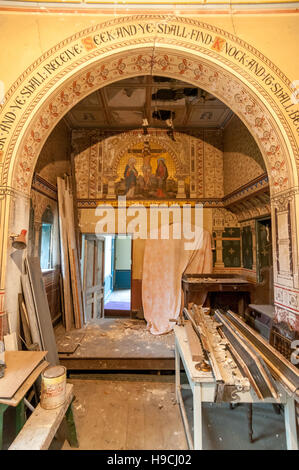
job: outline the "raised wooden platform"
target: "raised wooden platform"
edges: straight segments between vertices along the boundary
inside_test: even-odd
[[[61,324],[56,328],[55,332],[59,355],[60,363],[70,371],[75,370],[92,370],[96,371],[103,370],[149,370],[158,371],[174,370],[174,333],[160,336],[153,336],[146,328],[146,324],[143,320],[129,319],[116,319],[106,318],[97,321],[97,323],[89,324],[84,328],[79,330],[73,330],[66,333]]]

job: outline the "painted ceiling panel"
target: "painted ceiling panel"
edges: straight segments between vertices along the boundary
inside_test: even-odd
[[[112,107],[122,107],[126,106],[128,107],[132,107],[144,106],[145,102],[146,92],[144,88],[134,88],[130,87],[118,88],[108,87],[106,91],[108,105]]]
[[[233,114],[225,104],[209,93],[179,80],[153,76],[139,76],[120,81],[107,86],[93,93],[78,104],[66,116],[66,120],[70,126],[74,128],[85,127],[89,128],[93,126],[98,128],[109,129],[115,129],[138,128],[142,126],[143,118],[147,118],[149,126],[167,128],[166,114],[172,115],[174,128],[178,127],[182,131],[197,127],[221,128]],[[160,114],[160,120],[152,116],[154,112]]]

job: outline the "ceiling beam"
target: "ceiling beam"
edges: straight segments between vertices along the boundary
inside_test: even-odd
[[[147,118],[149,125],[150,127],[152,123],[152,111],[151,107],[152,101],[152,90],[153,80],[151,75],[147,75],[146,78],[146,85],[145,83],[146,90],[145,109],[145,114]]]
[[[108,126],[112,126],[114,121],[109,111],[108,101],[107,100],[105,90],[102,88],[98,90],[98,95],[104,111],[106,121]]]
[[[192,107],[191,103],[187,102],[186,101],[185,108],[185,115],[182,124],[182,126],[187,126],[187,125],[189,121],[192,109]]]

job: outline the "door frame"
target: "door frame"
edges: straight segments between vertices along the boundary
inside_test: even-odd
[[[81,265],[81,273],[82,287],[84,306],[84,313],[86,310],[86,297],[85,292],[86,288],[84,284],[85,272],[86,267],[85,264],[85,244],[87,241],[87,236],[90,241],[99,241],[104,242],[103,244],[104,246],[102,252],[102,268],[101,277],[102,301],[101,299],[102,307],[102,313],[100,318],[104,318],[105,314],[104,305],[104,280],[105,258],[105,238],[100,235],[99,237],[93,233],[83,233],[81,239],[81,259],[80,257]],[[85,313],[84,317],[84,323],[87,323],[86,313]],[[95,273],[93,270],[93,284],[94,280]],[[95,285],[89,288],[90,289],[94,289]],[[96,313],[94,311],[92,318]]]
[[[131,270],[130,283],[130,306],[129,310],[117,310],[105,309],[105,303],[104,306],[104,317],[130,317],[131,319],[132,313],[132,304],[133,286],[132,282],[133,264],[133,234],[131,233],[116,233],[112,234],[108,234],[113,236],[115,236],[115,240],[120,236],[130,237],[131,239]],[[115,268],[114,270],[114,276],[115,274]],[[114,280],[113,282],[113,288],[114,286]],[[102,234],[105,235],[107,234]]]

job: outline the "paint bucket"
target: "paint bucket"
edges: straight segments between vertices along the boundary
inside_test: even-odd
[[[41,395],[40,404],[42,408],[47,409],[54,409],[60,406],[64,403],[66,394],[66,368],[63,366],[51,366],[46,369],[42,374],[41,391]]]

